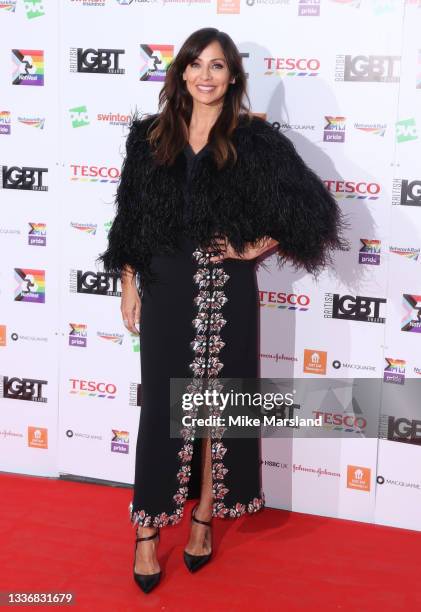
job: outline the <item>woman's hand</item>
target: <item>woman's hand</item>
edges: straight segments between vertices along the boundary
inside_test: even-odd
[[[135,278],[135,274],[132,268],[128,267],[121,274],[122,287],[121,310],[124,325],[129,331],[139,336],[139,330],[135,325],[140,325],[141,301],[136,285]]]
[[[222,249],[222,253],[218,255],[211,257],[210,261],[215,263],[225,259],[235,259],[248,260],[255,259],[279,244],[277,241],[269,237],[264,237],[253,243],[249,243],[242,255],[237,254],[227,239],[219,241],[220,248]]]

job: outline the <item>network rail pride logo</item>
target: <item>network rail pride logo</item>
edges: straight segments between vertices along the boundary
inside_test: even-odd
[[[264,75],[271,76],[286,77],[297,76],[301,77],[304,76],[318,76],[320,69],[320,60],[313,58],[302,58],[268,57],[264,57],[265,69]]]
[[[324,128],[323,139],[324,142],[341,142],[341,143],[345,141],[346,117],[325,116],[326,124]]]
[[[320,8],[321,0],[299,0],[298,7],[298,16],[320,16]]]
[[[111,444],[111,452],[115,452],[127,454],[129,453],[129,431],[116,430],[112,429]]]
[[[354,128],[360,132],[371,135],[382,137],[384,137],[386,132],[387,127],[387,123],[355,123]]]
[[[16,4],[17,0],[0,0],[0,10],[6,11],[9,12],[15,12]]]
[[[69,323],[70,328],[69,335],[69,346],[74,346],[79,347],[86,348],[87,344],[87,325],[79,323]]]
[[[405,381],[405,373],[406,361],[399,359],[385,358],[386,364],[384,370],[384,382],[403,385]]]
[[[125,69],[120,66],[121,60],[121,56],[125,54],[125,49],[97,48],[70,48],[70,72],[94,74],[109,74],[113,75],[118,74],[125,74]]]
[[[15,268],[15,279],[17,283],[14,300],[16,301],[36,303],[45,303],[45,270],[40,270]]]
[[[37,128],[41,130],[44,129],[45,125],[45,119],[44,117],[34,116],[18,116],[17,119],[18,122],[24,125]]]
[[[0,187],[4,189],[12,189],[40,191],[47,191],[49,187],[43,184],[44,179],[43,175],[48,172],[48,168],[17,166],[11,166],[3,165],[1,168],[1,182]]]
[[[111,343],[111,344],[122,345],[124,337],[124,335],[123,334],[115,333],[110,333],[99,331],[98,330],[97,335],[98,337]]]
[[[360,239],[362,246],[359,251],[359,263],[361,264],[380,265],[381,240],[376,240]]]
[[[0,398],[9,399],[47,403],[47,399],[43,394],[45,385],[49,384],[47,380],[34,379],[23,377],[22,378],[16,377],[0,376]]]
[[[97,224],[87,223],[81,223],[71,222],[70,225],[72,228],[77,230],[84,234],[89,235],[95,236],[96,234],[97,228]]]
[[[399,255],[413,261],[417,261],[420,254],[421,248],[408,247],[389,246],[389,252],[393,254]]]
[[[9,111],[0,111],[0,135],[10,135],[11,133],[11,112]]]
[[[46,237],[47,227],[45,223],[37,223],[29,222],[28,245],[35,246],[46,246],[46,242],[47,238]]]
[[[404,312],[401,330],[404,331],[417,333],[421,333],[421,295],[409,294],[403,294],[403,308]]]
[[[335,81],[360,82],[395,83],[400,81],[400,68],[401,56],[376,55],[337,55],[336,60]]]
[[[44,86],[44,50],[38,50],[12,49],[12,55],[13,71],[12,84],[16,85],[39,86]]]
[[[174,57],[174,45],[166,45],[140,44],[140,81],[150,81],[161,82],[165,81],[166,73],[169,66]]]
[[[325,293],[324,318],[334,318],[352,321],[378,323],[385,323],[386,319],[381,315],[382,309],[382,305],[387,303],[385,298],[362,296],[343,295],[329,293]]]
[[[392,196],[392,204],[396,205],[421,206],[421,179],[407,180],[409,179],[393,179]]]

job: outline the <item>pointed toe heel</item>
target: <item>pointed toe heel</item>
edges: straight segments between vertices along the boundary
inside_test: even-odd
[[[185,551],[184,552],[184,562],[187,568],[192,574],[201,568],[211,560],[212,554],[212,550],[210,553],[203,555],[194,555]],[[191,519],[195,522],[206,526],[211,528],[211,521],[204,521],[200,520],[195,517],[195,511],[198,505],[197,503],[192,510],[191,515]]]
[[[136,583],[142,590],[144,593],[148,593],[158,585],[161,579],[162,571],[152,574],[141,574],[134,571],[135,566],[136,558],[135,559],[133,569],[133,576]],[[154,535],[146,537],[137,537],[135,541],[135,558],[136,556],[136,552],[137,542],[142,541],[151,540],[158,536],[159,539],[159,528]]]

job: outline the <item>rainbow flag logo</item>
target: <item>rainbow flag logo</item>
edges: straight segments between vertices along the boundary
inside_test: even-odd
[[[174,56],[174,45],[162,45],[140,44],[140,81],[148,81],[163,82],[166,76],[166,72]]]
[[[12,84],[17,85],[40,86],[44,85],[44,50],[32,50],[12,49],[13,75],[12,80]]]
[[[15,268],[15,279],[17,282],[17,286],[15,290],[15,296],[14,300],[17,301],[37,303],[45,303],[45,270],[39,270]]]
[[[0,10],[8,11],[11,12],[15,12],[16,4],[16,0],[0,0]]]

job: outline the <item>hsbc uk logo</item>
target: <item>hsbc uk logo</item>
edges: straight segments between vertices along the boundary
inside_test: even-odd
[[[392,190],[392,204],[395,205],[421,206],[421,179],[415,179],[411,181],[407,179],[394,179]]]
[[[401,56],[375,55],[337,55],[336,60],[335,81],[360,82],[394,83],[400,81],[400,68]]]
[[[47,385],[49,381],[37,379],[13,377],[4,376],[0,378],[0,397],[7,399],[9,399],[47,403],[47,398],[43,395],[44,385]]]
[[[338,294],[326,293],[324,307],[324,318],[333,318],[354,321],[376,323],[385,323],[385,317],[381,316],[382,310],[382,305],[386,303],[386,299],[377,297],[359,296],[346,295],[342,296]]]
[[[41,191],[47,191],[48,187],[43,184],[43,175],[48,172],[48,168],[10,166],[3,165],[1,168],[1,182],[0,187],[4,189],[15,189]]]

